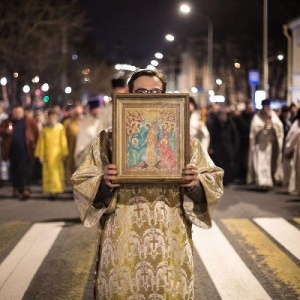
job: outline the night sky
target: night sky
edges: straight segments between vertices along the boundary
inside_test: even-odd
[[[178,8],[182,2],[171,0],[154,0],[150,1],[136,0],[81,0],[84,9],[91,28],[90,37],[104,53],[105,58],[112,62],[135,64],[147,64],[154,57],[154,53],[158,51],[165,53],[172,45],[165,40],[165,35],[172,32],[178,41],[187,36],[202,33],[204,36],[207,32],[207,24],[204,18],[200,18],[198,11],[210,17],[214,27],[214,40],[218,41],[230,36],[250,36],[258,42],[262,42],[263,14],[263,0],[195,0],[189,2],[195,12],[186,17],[180,14]],[[282,24],[286,23],[300,15],[300,0],[269,0],[269,33],[272,38],[285,39],[282,33]],[[142,68],[147,65],[138,65]]]

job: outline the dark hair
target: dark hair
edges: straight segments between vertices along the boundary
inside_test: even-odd
[[[123,88],[126,86],[126,83],[125,79],[121,78],[113,78],[111,81],[111,87],[114,88],[120,87]]]
[[[299,107],[296,114],[296,118],[294,119],[300,120],[300,107]]]
[[[194,98],[194,97],[189,96],[189,103],[193,105],[195,110],[198,110],[199,109],[197,104]]]
[[[48,115],[47,113],[48,117],[51,115],[58,115],[57,111],[55,109],[51,108],[48,110]]]
[[[166,80],[166,76],[164,72],[160,70],[154,69],[155,70],[147,69],[140,69],[132,75],[128,83],[129,93],[132,93],[133,91],[133,87],[134,81],[138,78],[142,76],[155,77],[159,78],[162,83],[162,90],[164,94],[166,91],[166,87],[167,83]]]

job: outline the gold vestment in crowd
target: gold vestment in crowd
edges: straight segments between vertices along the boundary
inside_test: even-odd
[[[169,184],[128,184],[116,189],[107,206],[103,203],[102,209],[93,208],[93,202],[98,190],[103,174],[103,166],[111,162],[111,130],[101,131],[99,136],[95,139],[90,153],[72,176],[75,201],[80,213],[81,219],[85,226],[90,227],[97,225],[101,219],[99,243],[99,257],[96,284],[96,299],[163,299],[193,299],[194,293],[194,272],[191,233],[192,223],[203,228],[210,228],[212,223],[211,216],[217,201],[223,194],[223,170],[216,167],[197,139],[191,137],[190,147],[191,161],[199,167],[199,179],[204,189],[207,201],[194,202],[190,199],[179,185]]]

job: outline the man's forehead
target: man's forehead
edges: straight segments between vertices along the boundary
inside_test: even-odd
[[[142,77],[138,77],[133,83],[134,87],[137,88],[144,88],[144,87],[148,88],[149,86],[152,87],[162,87],[162,83],[160,79],[158,77],[154,76],[140,76]]]

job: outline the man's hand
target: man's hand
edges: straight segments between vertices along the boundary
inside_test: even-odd
[[[118,178],[118,170],[116,165],[114,164],[110,164],[105,166],[103,179],[108,187],[112,189],[120,186],[120,184],[114,183],[112,183],[112,181],[116,181]]]
[[[192,164],[189,164],[185,166],[182,171],[182,180],[185,181],[190,181],[190,182],[186,184],[182,184],[182,186],[188,188],[192,188],[196,186],[199,182],[198,175],[198,168],[196,165]]]

